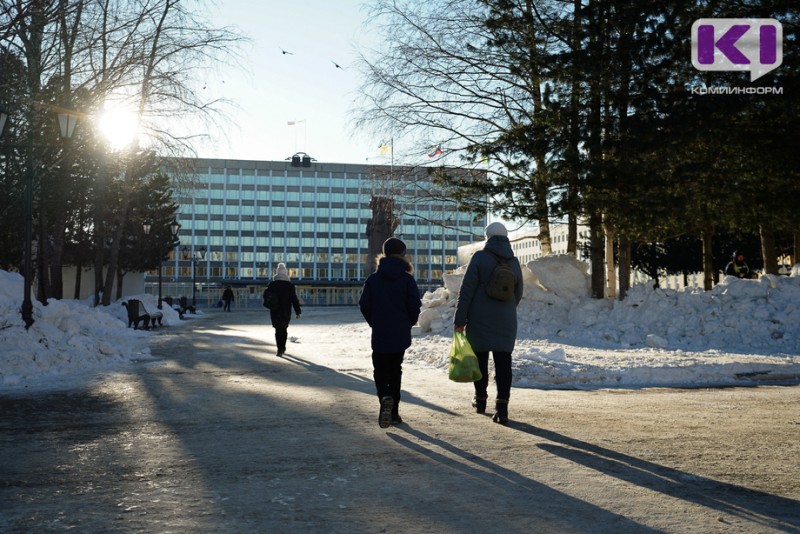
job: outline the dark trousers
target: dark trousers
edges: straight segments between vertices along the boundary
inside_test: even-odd
[[[373,352],[372,357],[374,371],[373,375],[376,387],[378,399],[388,396],[392,397],[395,402],[395,413],[401,397],[402,364],[404,357],[404,351],[394,353],[385,353]]]
[[[280,352],[285,352],[288,335],[288,328],[283,328],[275,327],[275,335],[277,350]]]
[[[502,399],[506,400],[510,399],[510,392],[512,380],[511,353],[492,351],[495,367],[495,379],[497,390],[497,399]],[[488,379],[488,364],[489,352],[481,352],[475,351],[478,360],[482,378],[474,383],[476,395],[481,396],[487,396]]]
[[[223,310],[226,311],[230,311],[231,301],[229,300],[225,300],[224,302],[224,306]]]

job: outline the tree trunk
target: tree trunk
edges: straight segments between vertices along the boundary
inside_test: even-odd
[[[120,300],[123,296],[123,281],[125,274],[121,269],[117,269],[117,283],[116,300]]]
[[[624,300],[630,287],[630,278],[632,258],[631,249],[631,243],[628,237],[622,234],[619,239],[619,300]]]
[[[765,274],[769,274],[778,275],[778,263],[776,249],[776,242],[774,232],[763,225],[759,225],[759,229],[761,241],[761,252]]]
[[[705,291],[709,291],[713,289],[714,283],[714,276],[712,244],[713,230],[711,229],[707,229],[701,232],[703,264],[704,279],[703,282]]]
[[[604,298],[605,294],[604,244],[604,240],[601,215],[595,211],[589,215],[590,246],[591,254],[590,258],[591,266],[591,294],[592,298],[600,299]]]
[[[82,273],[83,269],[82,265],[79,261],[75,266],[76,269],[75,280],[74,299],[79,300],[81,297],[81,289]]]
[[[800,256],[798,255],[798,251],[800,248],[800,230],[795,230],[793,233],[793,253],[791,257],[791,262],[792,266],[793,266],[800,262]]]
[[[607,289],[606,296],[614,299],[617,295],[616,272],[614,258],[614,248],[615,234],[614,229],[608,225],[604,225],[605,231],[605,253],[606,271]]]
[[[577,250],[577,214],[573,211],[569,211],[567,219],[568,230],[567,249],[567,253],[571,254],[577,258],[579,257]]]
[[[103,280],[103,274],[104,252],[103,254],[104,241],[99,229],[100,228],[95,227],[96,236],[95,239],[95,248],[94,275],[94,305],[95,307],[100,305],[102,301],[102,294],[104,285]],[[95,220],[99,223],[100,219],[99,218]]]

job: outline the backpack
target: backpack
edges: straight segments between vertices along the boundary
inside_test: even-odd
[[[492,252],[487,250],[498,262],[498,264],[493,271],[491,276],[485,287],[485,291],[490,298],[501,301],[507,301],[514,297],[516,278],[506,259],[499,256]]]
[[[280,305],[279,299],[278,295],[274,292],[268,289],[264,291],[263,298],[263,306],[271,311],[275,311],[279,309]]]

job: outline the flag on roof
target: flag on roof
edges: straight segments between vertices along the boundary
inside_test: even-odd
[[[387,155],[391,154],[392,150],[392,145],[390,141],[386,141],[381,143],[378,147],[378,154],[383,155]]]
[[[441,155],[443,152],[440,144],[433,147],[432,147],[431,151],[428,152],[428,157],[431,158]]]

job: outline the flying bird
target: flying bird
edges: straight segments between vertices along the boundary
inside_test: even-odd
[[[283,55],[294,55],[294,54],[283,49],[279,46],[279,48],[281,51]]]
[[[342,67],[334,61],[331,61],[335,67],[336,68],[344,70],[343,67]]]

